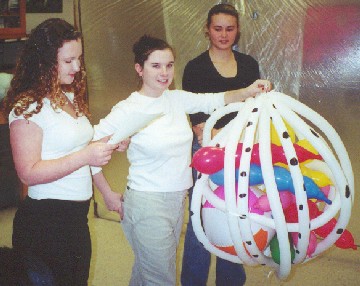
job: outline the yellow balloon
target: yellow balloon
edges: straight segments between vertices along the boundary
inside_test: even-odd
[[[307,176],[307,177],[311,178],[318,187],[322,187],[330,185],[333,185],[332,181],[330,180],[328,176],[327,176],[323,173],[319,171],[316,171],[304,166],[303,164],[300,164],[300,168],[303,176]],[[275,163],[274,166],[277,166],[282,167],[288,170],[289,170],[289,166],[286,164],[279,162],[277,163]]]
[[[333,185],[332,181],[323,173],[322,172],[313,170],[302,165],[300,165],[300,168],[303,175],[308,177],[312,179],[318,187],[322,187],[330,185]]]
[[[271,141],[274,145],[275,144],[279,146],[282,145],[276,130],[273,124],[271,122]],[[296,139],[295,133],[291,126],[285,121],[284,122],[286,127],[289,135],[293,144],[295,141],[295,137]]]
[[[310,142],[305,139],[302,139],[298,141],[297,144],[302,147],[311,152],[317,155],[318,155],[318,151],[310,144]]]

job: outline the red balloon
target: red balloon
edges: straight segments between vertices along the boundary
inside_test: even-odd
[[[331,218],[327,223],[320,227],[316,229],[314,229],[314,232],[319,236],[323,238],[324,238],[332,231],[335,226],[337,222],[335,218]]]
[[[285,210],[284,208],[284,213],[286,221],[286,222],[291,223],[297,223],[298,221],[298,212],[296,203],[292,203]],[[306,201],[308,202],[309,213],[310,219],[312,219],[316,218],[319,214],[320,213],[316,204],[310,200]]]
[[[355,250],[357,250],[357,245],[355,245],[353,236],[352,235],[346,228],[339,238],[335,243],[336,246],[340,248],[345,249],[351,248]],[[336,218],[331,218],[327,223],[313,231],[319,236],[323,238],[327,237],[334,228],[337,222]],[[321,211],[320,214],[322,213]]]
[[[203,147],[196,152],[193,156],[192,165],[195,169],[201,173],[208,174],[212,174],[217,172],[224,168],[224,149],[219,147],[215,147],[207,146],[208,147]]]
[[[355,245],[353,236],[352,235],[348,230],[344,230],[344,231],[339,238],[335,243],[336,246],[340,248],[345,249],[352,248],[353,250],[357,250],[357,245]]]

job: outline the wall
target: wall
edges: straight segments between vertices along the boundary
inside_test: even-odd
[[[53,18],[55,17],[62,18],[72,24],[74,24],[74,17],[73,6],[74,0],[63,0],[63,12],[61,13],[27,13],[26,16],[26,30],[27,34],[40,23],[49,18]]]

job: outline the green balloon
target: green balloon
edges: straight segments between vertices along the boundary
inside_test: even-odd
[[[278,264],[280,264],[280,253],[279,242],[276,235],[275,235],[270,242],[270,248],[272,259]],[[295,257],[295,250],[290,240],[291,261],[292,263]]]

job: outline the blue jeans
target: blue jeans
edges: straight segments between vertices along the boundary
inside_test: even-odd
[[[193,230],[191,219],[190,217],[189,220],[185,236],[184,251],[182,264],[181,283],[184,286],[206,286],[210,265],[211,255],[198,240]],[[245,284],[246,276],[244,268],[242,264],[233,263],[218,257],[216,259],[216,286],[237,286]],[[201,147],[198,143],[195,137],[193,141],[192,151],[193,155]],[[189,213],[190,209],[192,194],[192,188],[189,192]],[[196,170],[193,169],[194,184],[196,180]]]

